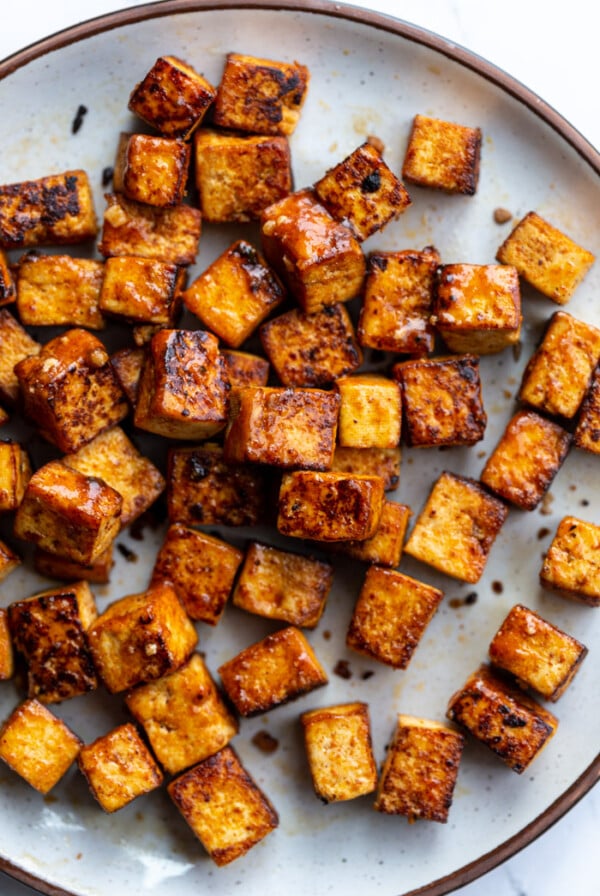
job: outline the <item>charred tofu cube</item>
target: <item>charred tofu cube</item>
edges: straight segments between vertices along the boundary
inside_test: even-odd
[[[196,133],[194,143],[195,178],[203,220],[216,223],[257,221],[264,209],[288,195],[293,189],[290,146],[285,136],[249,135],[203,129]]]
[[[418,114],[414,117],[402,168],[402,176],[404,180],[423,187],[436,189],[455,194],[475,195],[479,177],[482,133],[479,129]]]
[[[322,311],[325,307],[348,301],[359,294],[362,287],[366,264],[360,245],[349,228],[335,220],[318,200],[312,190],[301,190],[286,197],[266,208],[261,217],[261,236],[263,252],[267,260],[279,274],[302,309],[309,314]]]
[[[291,135],[297,126],[309,83],[309,72],[305,65],[271,60],[233,53],[228,53],[214,105],[213,123],[221,127],[261,134]]]
[[[20,389],[19,381],[14,371],[14,366],[22,360],[30,356],[36,355],[41,350],[41,345],[33,339],[8,310],[0,308],[0,395],[4,401],[12,407],[16,405],[19,395]]]
[[[145,349],[142,347],[126,347],[117,351],[111,356],[110,361],[118,382],[125,395],[130,405],[134,408],[137,401],[137,393],[145,356]]]
[[[399,565],[403,549],[406,532],[412,512],[408,506],[394,502],[384,501],[380,523],[375,533],[371,538],[361,541],[350,541],[340,542],[330,545],[330,549],[362,561],[385,567],[394,568]]]
[[[389,491],[397,489],[400,479],[401,453],[400,447],[387,449],[377,448],[349,448],[337,446],[333,456],[332,471],[372,476],[379,476],[384,482],[384,490]]]
[[[95,330],[104,328],[105,322],[99,306],[100,294],[104,273],[104,266],[102,262],[63,255],[44,255],[29,253],[19,261],[17,272],[17,307],[21,322],[27,326],[59,326],[82,327]]]
[[[314,628],[321,617],[333,580],[333,569],[330,564],[305,556],[254,542],[248,547],[244,561],[233,595],[233,605],[249,612],[272,619],[280,620],[299,627]]]
[[[243,239],[233,244],[212,263],[188,288],[183,294],[183,300],[187,308],[211,331],[230,347],[237,348],[248,338],[260,323],[283,301],[285,294],[281,283],[252,245]]]
[[[96,668],[109,692],[114,693],[126,690],[142,682],[153,681],[176,670],[187,660],[197,643],[197,635],[193,624],[185,612],[172,585],[167,582],[153,585],[145,592],[124,597],[111,603],[88,630],[88,640]]]
[[[496,258],[503,264],[513,265],[518,271],[519,275],[537,290],[556,303],[562,305],[568,302],[576,288],[583,279],[596,259],[593,254],[580,246],[569,237],[535,212],[530,211],[516,225],[498,250]]]
[[[151,582],[170,581],[190,618],[214,626],[219,622],[232,589],[235,577],[244,557],[243,552],[223,540],[178,523],[172,523],[168,530],[155,562]]]
[[[268,361],[263,357],[245,352],[229,350],[221,350],[221,356],[225,370],[225,374],[230,384],[231,394],[249,386],[266,386],[268,381],[270,367]]]
[[[217,866],[224,866],[245,854],[278,826],[278,815],[268,799],[242,765],[236,753],[228,746],[214,755],[208,758],[169,783],[167,788],[171,798],[183,817]]]
[[[389,814],[406,816],[411,822],[419,819],[447,823],[464,746],[464,737],[458,732],[435,721],[399,714],[392,741],[387,751],[379,782],[374,806],[377,811]]]
[[[377,374],[364,374],[337,378],[335,388],[340,397],[338,439],[340,446],[362,448],[374,447],[383,448],[393,448],[399,444],[401,432],[401,403],[400,390],[397,382]]]
[[[16,536],[35,545],[48,552],[84,564],[92,564],[109,548],[120,529],[122,498],[120,494],[101,480],[86,475],[65,465],[59,461],[50,461],[35,472],[28,483],[24,497],[16,513],[14,528]]]
[[[488,418],[484,409],[479,371],[479,358],[472,355],[462,355],[411,360],[394,365],[393,373],[401,388],[404,437],[409,446],[422,447],[472,445],[483,439]]]
[[[155,128],[165,137],[188,139],[196,127],[200,124],[216,95],[216,89],[190,65],[175,56],[167,55],[158,58],[141,82],[136,85],[129,98],[128,109]]]
[[[593,373],[600,360],[600,329],[575,318],[567,312],[557,311],[551,317],[542,341],[530,359],[523,376],[519,393],[520,400],[542,412],[570,420],[576,415],[590,385]]]
[[[434,484],[425,505],[419,515],[404,549],[407,554],[454,578],[471,583],[478,582],[485,568],[492,545],[506,518],[508,511],[504,503],[490,494],[475,480],[444,471]]]
[[[8,610],[5,608],[0,608],[0,681],[10,680],[14,673],[14,655],[11,635],[8,620]]]
[[[32,474],[31,464],[27,452],[19,443],[10,441],[0,441],[0,513],[16,510],[22,501],[25,490]]]
[[[21,564],[21,561],[17,554],[2,541],[0,541],[0,582],[2,581]]]
[[[458,353],[471,353],[479,355],[496,353],[519,341],[522,321],[520,285],[516,268],[510,266],[492,265],[453,264],[443,266],[439,273],[432,318],[440,335],[450,351]]]
[[[320,708],[301,714],[306,751],[314,789],[317,796],[326,803],[350,800],[373,792],[377,785],[377,770],[373,754],[368,704],[356,702]]]
[[[275,317],[260,328],[260,337],[265,352],[282,385],[293,387],[317,387],[331,384],[339,377],[355,371],[362,363],[362,353],[357,343],[351,318],[344,306],[337,303],[311,315],[295,309]]]
[[[0,307],[11,303],[16,300],[16,288],[13,275],[11,269],[8,259],[5,253],[0,248]]]
[[[180,204],[184,200],[191,157],[190,145],[182,140],[143,134],[122,134],[118,151],[113,182],[114,188],[131,200],[160,208],[171,208]]]
[[[181,294],[185,284],[185,269],[174,264],[151,258],[119,256],[106,259],[104,278],[99,300],[101,310],[106,314],[131,323],[156,324],[167,327],[176,325],[181,308]]]
[[[279,496],[279,507],[277,526],[280,533],[288,536],[326,542],[368,539],[374,535],[380,523],[384,498],[384,481],[378,477],[332,472],[317,472],[300,470],[285,474],[282,480]]]
[[[86,779],[92,794],[105,812],[111,813],[122,808],[136,798],[159,787],[163,781],[163,775],[147,747],[133,724],[126,723],[117,727],[89,744],[82,746],[78,759],[79,768]]]
[[[138,723],[142,725],[155,755],[165,770],[172,776],[216,753],[227,745],[238,730],[237,722],[227,708],[201,656],[195,652],[186,664],[174,672],[156,681],[140,685],[126,695],[126,704]]]
[[[600,526],[571,516],[566,516],[560,522],[549,549],[546,553],[540,574],[541,585],[567,598],[595,607],[600,607]]]
[[[436,272],[440,264],[440,255],[434,247],[430,246],[421,251],[409,250],[394,252],[374,252],[369,255],[363,299],[358,326],[358,338],[361,345],[379,350],[420,355],[431,352],[435,343],[435,330],[430,321],[436,284]]]
[[[42,576],[67,582],[85,581],[96,584],[108,584],[113,564],[113,545],[111,544],[93,563],[87,564],[78,562],[52,554],[36,547],[33,558],[33,565],[36,571]]]
[[[578,448],[594,454],[600,454],[600,366],[594,373],[590,386],[584,398],[573,434],[573,444]]]
[[[517,412],[510,420],[499,442],[487,460],[481,475],[481,482],[498,496],[525,511],[531,511],[537,507],[559,470],[568,452],[571,438],[570,434],[558,425],[533,411],[523,410]]]
[[[227,422],[229,385],[225,377],[217,338],[209,332],[171,329],[162,329],[154,335],[149,344],[139,384],[134,420],[138,428],[170,438],[193,440],[208,438],[223,429]]]
[[[488,666],[482,665],[450,699],[447,710],[447,716],[470,732],[475,738],[488,747],[514,771],[520,774],[527,768],[554,734],[558,725],[556,717],[523,692],[518,686],[513,686],[492,672]]]

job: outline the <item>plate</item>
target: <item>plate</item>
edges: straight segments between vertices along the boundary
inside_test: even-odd
[[[241,860],[217,870],[161,789],[109,817],[98,810],[75,767],[45,800],[4,767],[0,771],[1,868],[44,892],[104,896],[114,893],[190,896],[209,887],[212,896],[228,896],[239,885],[247,894],[298,893],[444,894],[490,869],[541,833],[594,784],[599,772],[600,717],[597,711],[599,614],[542,590],[537,582],[541,558],[561,517],[567,512],[596,523],[600,517],[600,463],[572,449],[541,508],[528,514],[512,510],[496,542],[485,574],[476,586],[463,585],[405,557],[400,569],[442,589],[446,595],[406,671],[395,671],[346,650],[345,631],[365,570],[358,563],[336,563],[335,585],[320,625],[308,637],[331,678],[327,687],[253,720],[244,720],[234,743],[240,757],[280,812],[280,828]],[[107,16],[49,38],[0,65],[0,107],[4,110],[1,182],[6,183],[80,166],[90,173],[98,212],[103,210],[101,172],[113,162],[118,132],[135,127],[126,107],[130,90],[161,53],[179,54],[217,83],[226,51],[304,62],[312,72],[309,95],[291,145],[296,186],[309,185],[372,133],[384,141],[389,166],[399,173],[412,117],[418,112],[482,128],[484,136],[480,185],[474,197],[451,197],[412,187],[412,208],[365,244],[365,251],[437,246],[443,262],[491,263],[510,226],[494,223],[493,210],[504,206],[516,220],[532,208],[600,256],[599,155],[552,110],[507,75],[442,38],[376,14],[324,3],[191,3],[175,0]],[[399,711],[443,721],[448,697],[487,656],[487,646],[509,608],[520,601],[584,642],[591,649],[574,683],[553,709],[561,722],[555,737],[522,777],[514,774],[478,744],[468,740],[447,825],[416,823],[374,813],[371,798],[324,806],[313,796],[297,716],[307,708],[350,700],[365,700],[370,704],[375,756],[381,763]],[[523,289],[525,321],[520,355],[508,351],[482,360],[484,400],[489,419],[485,439],[473,449],[404,451],[397,498],[418,512],[434,479],[445,469],[476,477],[516,406],[515,394],[526,362],[556,306],[532,290]],[[211,670],[275,627],[230,607],[216,629],[199,626],[200,646]],[[164,529],[157,528],[139,541],[126,532],[119,540],[138,556],[134,564],[118,553],[110,586],[94,588],[100,611],[114,598],[144,589]],[[55,709],[86,742],[127,718],[121,699],[99,693],[64,703]],[[600,266],[594,266],[566,309],[575,316],[600,326]],[[246,229],[205,226],[194,276]],[[2,583],[2,606],[51,584],[22,568]],[[253,745],[252,736],[263,728],[278,740],[278,749],[268,757]],[[11,682],[0,688],[0,715],[6,716],[18,701]],[[80,104],[89,109],[77,135],[70,127]],[[243,546],[250,532],[230,529],[224,537]],[[351,678],[340,678],[333,670],[340,659],[348,661]]]

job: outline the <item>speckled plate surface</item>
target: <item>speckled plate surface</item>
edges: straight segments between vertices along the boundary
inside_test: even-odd
[[[237,887],[246,894],[373,894],[444,893],[482,873],[532,839],[571,806],[597,780],[600,727],[598,700],[600,613],[545,592],[537,584],[541,558],[561,517],[567,512],[593,522],[600,520],[600,461],[573,449],[541,508],[529,514],[512,511],[496,543],[485,574],[476,587],[459,584],[405,557],[401,569],[443,589],[446,596],[406,671],[395,671],[348,652],[343,639],[365,570],[358,564],[337,561],[334,588],[320,625],[308,636],[331,679],[327,687],[253,721],[244,720],[233,745],[280,812],[280,828],[242,859],[218,871],[187,828],[162,789],[109,817],[100,812],[75,767],[45,800],[4,767],[0,771],[0,866],[44,892],[105,896],[115,893],[231,896]],[[114,15],[51,38],[0,65],[0,107],[4,111],[0,182],[7,183],[80,166],[89,171],[99,214],[103,209],[101,174],[112,163],[118,134],[135,126],[126,108],[129,91],[161,53],[179,54],[218,83],[226,51],[305,62],[312,74],[309,95],[291,146],[296,186],[309,185],[372,133],[384,140],[388,165],[399,172],[412,116],[418,112],[483,128],[484,140],[480,185],[474,197],[449,197],[413,187],[410,211],[366,243],[365,250],[437,247],[444,262],[491,263],[511,224],[496,225],[492,211],[502,205],[517,218],[533,208],[595,254],[600,255],[600,165],[597,154],[560,118],[522,86],[479,59],[433,35],[377,15],[326,4],[206,4],[174,1]],[[322,806],[312,792],[301,740],[298,714],[315,706],[356,699],[370,703],[376,759],[381,762],[399,711],[443,721],[448,697],[487,656],[487,646],[509,608],[521,601],[585,643],[591,650],[573,684],[554,709],[560,721],[557,735],[526,773],[518,777],[472,740],[465,750],[448,825],[414,823],[373,812],[371,797],[336,805]],[[444,469],[476,477],[516,406],[515,396],[523,367],[556,305],[525,288],[523,344],[520,354],[509,351],[482,360],[484,400],[489,419],[485,440],[472,449],[404,451],[398,498],[418,512],[434,479]],[[165,528],[146,529],[141,542],[125,532],[119,540],[138,556],[130,563],[119,552],[110,586],[94,588],[100,610],[115,598],[144,589]],[[199,627],[200,646],[211,669],[276,627],[229,607],[218,628]],[[56,710],[86,742],[127,718],[120,698],[100,693],[61,705]],[[600,326],[600,267],[596,264],[566,309],[576,316]],[[206,226],[194,275],[242,232],[254,239],[253,230]],[[1,584],[1,605],[50,585],[23,567]],[[250,741],[257,730],[266,729],[280,744],[274,754],[264,755]],[[19,699],[10,681],[0,686],[0,716],[5,717]],[[70,126],[80,103],[89,110],[76,136]],[[231,530],[224,537],[242,546],[251,533]],[[333,671],[339,659],[346,660],[352,677],[342,679]],[[262,531],[261,537],[276,543],[276,534]]]

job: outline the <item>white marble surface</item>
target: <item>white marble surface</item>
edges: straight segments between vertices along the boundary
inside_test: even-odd
[[[387,13],[438,33],[486,58],[521,81],[557,110],[595,146],[600,148],[600,118],[597,100],[597,37],[600,14],[588,0],[570,0],[568,5],[557,0],[505,0],[500,4],[487,4],[477,0],[428,0],[419,4],[405,0],[364,0],[354,4]],[[562,896],[569,891],[584,896],[596,896],[600,891],[600,852],[597,841],[600,830],[600,789],[596,787],[560,821],[528,847],[480,879],[457,891],[462,896]],[[19,0],[3,11],[0,32],[0,59],[45,36],[80,21],[125,6],[143,5],[132,0],[126,4],[113,0],[63,0],[58,4],[42,0]],[[0,896],[26,896],[34,891],[0,873]]]

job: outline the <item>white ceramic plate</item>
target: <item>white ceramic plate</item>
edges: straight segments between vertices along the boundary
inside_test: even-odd
[[[335,587],[321,623],[308,637],[331,676],[329,686],[255,720],[244,720],[233,745],[280,812],[280,828],[245,857],[220,871],[211,863],[162,790],[143,798],[111,817],[102,814],[75,768],[45,800],[4,767],[0,771],[0,867],[44,891],[102,896],[117,893],[190,896],[210,889],[212,896],[229,896],[238,885],[248,895],[281,893],[407,894],[420,888],[430,896],[444,893],[486,871],[524,845],[565,812],[597,779],[600,730],[597,697],[600,613],[542,591],[537,583],[541,557],[561,517],[568,512],[597,523],[600,518],[600,461],[572,450],[541,510],[528,514],[512,511],[495,545],[484,577],[476,587],[462,585],[406,558],[401,569],[443,589],[447,596],[405,672],[394,671],[345,650],[345,630],[365,571],[359,564],[337,564]],[[501,205],[518,217],[534,209],[600,256],[600,158],[575,131],[522,86],[478,58],[433,35],[378,15],[314,2],[299,10],[293,3],[206,4],[173,1],[103,18],[47,40],[0,65],[0,104],[3,128],[0,182],[7,183],[79,166],[88,170],[94,187],[98,213],[103,211],[101,172],[112,163],[118,133],[136,126],[126,107],[130,90],[161,53],[179,54],[218,83],[226,51],[305,62],[312,74],[309,96],[291,145],[296,185],[308,185],[372,133],[384,140],[388,165],[400,172],[410,122],[417,111],[484,129],[481,180],[475,197],[452,197],[412,188],[412,209],[365,245],[365,250],[437,246],[444,262],[491,262],[510,225],[498,226],[491,215]],[[554,709],[561,722],[556,736],[526,773],[518,777],[479,745],[468,741],[448,825],[408,822],[373,812],[371,798],[325,807],[312,794],[297,717],[306,708],[352,699],[370,702],[376,760],[381,761],[399,711],[443,720],[448,697],[486,657],[488,644],[508,610],[519,600],[584,642],[591,651],[574,683]],[[556,305],[525,289],[523,349],[518,361],[510,350],[481,362],[488,423],[485,441],[472,449],[405,451],[398,498],[418,512],[434,479],[444,469],[476,477],[515,407],[515,394],[524,365]],[[275,627],[229,607],[218,628],[200,627],[200,646],[211,669]],[[100,609],[116,597],[144,589],[163,530],[146,530],[143,543],[124,534],[121,540],[138,554],[138,563],[127,563],[119,554],[110,587],[94,588]],[[61,705],[56,711],[87,741],[127,718],[120,699],[100,693]],[[594,267],[566,310],[600,326],[600,266]],[[238,229],[205,227],[196,274],[238,235]],[[2,605],[50,584],[22,568],[2,583]],[[257,729],[266,729],[280,742],[277,752],[266,757],[250,741]],[[6,716],[19,699],[12,682],[0,687],[0,715]],[[89,108],[81,130],[73,136],[70,126],[80,103]],[[353,677],[342,680],[332,672],[339,658],[348,660]],[[225,537],[241,545],[250,533],[230,530]],[[478,593],[475,604],[455,607],[470,591]]]

